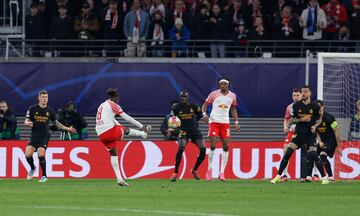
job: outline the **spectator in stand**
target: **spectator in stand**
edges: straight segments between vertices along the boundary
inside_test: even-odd
[[[150,9],[152,5],[152,1],[150,0],[141,0],[141,9],[147,13],[150,14]]]
[[[268,34],[266,29],[264,25],[263,19],[261,16],[257,16],[259,17],[256,17],[252,27],[250,31],[249,38],[249,39],[254,40],[265,40],[269,39],[269,34]]]
[[[146,56],[146,43],[143,41],[147,38],[150,21],[148,14],[144,11],[141,8],[140,0],[134,0],[131,11],[127,13],[124,20],[124,24],[123,28],[125,36],[128,39],[127,46],[125,53],[125,56],[130,57],[142,57]]]
[[[44,1],[39,1],[38,6],[38,15],[42,17],[42,18],[45,22],[46,26],[46,29],[45,30],[47,34],[46,37],[47,39],[49,35],[50,26],[51,26],[52,19],[50,19],[47,9],[46,4]]]
[[[100,26],[99,27],[99,22],[95,14],[94,14],[90,12],[90,8],[88,3],[84,3],[82,6],[81,12],[76,18],[74,24],[74,30],[77,35],[77,38],[85,40],[92,40],[96,38],[97,31],[99,30]]]
[[[76,107],[74,102],[71,101],[66,104],[66,106],[58,110],[57,114],[58,116],[58,121],[64,125],[68,127],[75,128],[77,132],[78,133],[71,133],[71,134],[66,131],[61,131],[61,140],[81,140],[85,138],[87,138],[87,129],[86,131],[87,124],[85,119],[77,112]]]
[[[186,10],[186,8],[183,0],[176,0],[175,3],[175,7],[173,11],[173,17],[172,21],[171,26],[175,26],[174,25],[176,18],[181,18],[185,26],[191,31],[192,31],[192,16],[190,12]]]
[[[19,134],[19,130],[17,127],[17,122],[16,117],[14,113],[9,107],[7,102],[1,99],[0,104],[0,140],[19,140],[20,138]]]
[[[228,31],[227,24],[228,23],[225,19],[220,7],[220,5],[216,4],[215,3],[212,7],[212,14],[210,20],[210,31],[209,35],[211,40],[225,40],[228,39],[227,35]],[[217,42],[216,41],[212,41],[210,44],[211,52],[211,57],[214,58],[221,57],[219,58],[224,58],[225,56],[225,42],[221,41]]]
[[[275,19],[273,25],[273,39],[280,40],[291,40],[298,39],[300,34],[300,30],[298,17],[292,13],[292,8],[289,6],[285,6],[281,12],[281,16]]]
[[[167,18],[166,15],[166,8],[162,1],[163,0],[154,0],[152,6],[151,4],[150,10],[149,12],[151,17],[153,17],[153,15],[156,11],[160,11],[164,20]]]
[[[163,13],[159,10],[157,10],[153,12],[152,17],[153,17],[151,23],[149,27],[149,35],[148,37],[151,41],[150,46],[151,56],[154,57],[164,57],[165,55],[165,49],[164,45],[165,41],[165,35],[167,36],[168,35],[168,31],[165,24],[163,17]]]
[[[354,0],[350,3],[349,12],[351,15],[351,38],[354,40],[360,40],[360,0]]]
[[[299,20],[297,16],[292,13],[292,8],[289,6],[285,6],[282,12],[281,13],[281,17],[275,19],[273,26],[273,39],[278,40],[286,40],[285,42],[281,42],[278,46],[279,47],[277,55],[277,57],[298,57],[298,55],[299,51],[297,50],[298,44],[295,42],[288,42],[288,40],[296,40],[300,38],[300,31]]]
[[[108,40],[116,40],[120,39],[121,31],[120,19],[119,14],[117,8],[118,8],[118,4],[117,0],[109,0],[109,6],[104,9],[101,17],[102,37],[103,39]],[[107,40],[104,44],[104,49],[102,53],[103,58],[104,57],[111,57],[118,56],[117,53],[120,50],[118,42],[108,41]]]
[[[172,49],[172,57],[184,57],[188,56],[188,54],[187,41],[191,38],[191,34],[189,30],[186,26],[185,27],[181,18],[176,18],[175,22],[175,26],[173,27],[169,33],[169,39],[173,40]]]
[[[67,9],[66,5],[60,5],[59,8],[58,13],[59,11],[59,16],[55,17],[53,21],[52,22],[50,30],[50,38],[57,40],[66,40],[73,39],[74,37],[73,25],[74,25],[73,19],[69,16],[67,14]],[[60,42],[56,42],[55,51],[55,56],[60,56],[65,57],[70,56],[70,47],[71,43],[62,41]]]
[[[341,26],[347,24],[348,20],[348,17],[347,12],[344,6],[337,0],[330,0],[330,2],[326,4],[321,7],[325,12],[327,19],[327,27],[323,32],[323,39],[327,40],[331,40],[336,39],[336,34],[339,30]]]
[[[46,39],[48,35],[46,23],[43,17],[38,14],[38,4],[36,3],[32,3],[30,7],[31,7],[30,14],[26,16],[25,21],[25,38],[28,39]],[[40,48],[41,44],[43,43],[34,41],[29,43],[32,45],[32,52],[30,52],[31,57],[32,56],[39,57],[40,55],[40,51],[45,49]]]
[[[348,52],[349,46],[349,45],[345,42],[350,40],[350,32],[347,26],[346,25],[342,25],[336,34],[336,38],[339,43],[338,49],[337,52]],[[344,42],[346,43],[343,43]]]
[[[249,31],[246,27],[244,23],[240,23],[234,32],[232,38],[234,42],[232,47],[234,47],[234,56],[237,58],[242,57],[246,57],[246,46],[248,41]]]
[[[192,31],[193,39],[198,40],[209,40],[210,22],[210,14],[208,8],[208,6],[202,3],[199,7],[199,13],[195,15],[193,33]],[[205,57],[210,56],[206,54],[209,53],[209,42],[196,42],[196,52],[198,53],[198,57]]]
[[[355,115],[352,117],[350,127],[350,140],[356,140],[360,141],[360,101],[359,99],[356,103],[356,107]]]
[[[285,0],[276,0],[276,3],[274,7],[273,16],[273,20],[280,18],[281,18],[281,14],[285,6],[288,6],[288,3],[287,5]]]
[[[169,118],[173,115],[169,114],[167,115],[166,115],[160,127],[160,130],[161,132],[164,136],[164,140],[177,140],[178,138],[179,133],[179,129],[175,129],[171,128],[168,127],[168,122]],[[171,104],[171,111],[178,103],[178,101],[172,101]]]
[[[296,14],[296,16],[300,17],[302,13],[302,12],[306,7],[307,3],[311,1],[312,0],[288,0],[288,5],[292,7],[290,8],[293,8],[293,14]]]
[[[229,20],[229,28],[230,32],[228,33],[233,33],[239,24],[241,23],[245,24],[248,29],[251,25],[251,20],[250,9],[244,1],[245,0],[234,0],[234,1],[230,8],[225,12],[225,16],[227,20],[228,22]]]
[[[325,13],[320,7],[317,1],[318,0],[310,0],[309,4],[307,9],[303,10],[303,11],[299,20],[300,27],[304,28],[303,29],[303,34],[302,38],[306,40],[318,40],[322,39],[322,31],[326,28],[327,24]]]
[[[260,0],[253,0],[251,4],[249,5],[249,9],[251,16],[251,23],[248,24],[252,24],[255,20],[255,18],[260,16],[261,18],[262,16],[264,20],[264,14],[262,6]]]

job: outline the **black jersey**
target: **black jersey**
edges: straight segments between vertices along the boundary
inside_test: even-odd
[[[28,110],[26,116],[26,118],[30,119],[33,123],[33,126],[31,132],[31,139],[47,137],[49,137],[49,125],[50,121],[55,123],[56,118],[54,109],[48,106],[42,108],[38,105],[32,105]]]
[[[187,103],[185,104],[179,103],[173,108],[172,113],[173,115],[178,116],[181,121],[181,124],[180,129],[186,131],[192,131],[198,128],[198,121],[203,117],[200,106],[197,106],[191,103]]]
[[[335,117],[329,113],[328,112],[324,112],[322,119],[322,123],[317,127],[317,131],[319,134],[322,141],[336,141],[335,133],[334,133],[333,129],[337,127],[337,123]]]
[[[295,133],[301,135],[311,134],[311,128],[316,122],[319,119],[320,115],[320,107],[317,103],[313,102],[311,102],[307,105],[302,102],[304,101],[299,101],[295,103],[294,103],[292,107],[292,111],[291,113],[292,117],[299,119],[307,115],[311,115],[311,119],[310,122],[300,122],[296,124]]]

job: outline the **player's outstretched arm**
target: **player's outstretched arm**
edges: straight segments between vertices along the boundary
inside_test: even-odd
[[[66,131],[72,133],[76,133],[76,129],[71,127],[67,127],[62,124],[57,120],[56,119],[55,124],[58,129]]]

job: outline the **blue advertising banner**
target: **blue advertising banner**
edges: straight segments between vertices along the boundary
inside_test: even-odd
[[[171,101],[178,98],[178,93],[182,90],[187,90],[190,94],[190,100],[196,104],[202,105],[209,93],[217,88],[217,79],[224,77],[231,79],[231,90],[237,94],[239,115],[243,117],[278,117],[283,115],[287,104],[291,103],[291,92],[293,88],[302,86],[305,82],[305,64],[290,64],[267,63],[261,64],[217,63],[90,63],[0,63],[0,99],[8,101],[10,106],[19,114],[24,114],[30,105],[37,103],[37,95],[40,90],[44,89],[49,92],[49,105],[56,109],[60,108],[70,101],[75,101],[79,112],[85,115],[94,115],[99,104],[106,99],[106,88],[118,88],[120,97],[120,105],[128,114],[142,116],[162,116],[169,112]],[[310,65],[310,81],[314,94],[316,93],[316,65]]]

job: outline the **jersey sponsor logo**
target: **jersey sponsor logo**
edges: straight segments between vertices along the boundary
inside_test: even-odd
[[[166,179],[169,176],[174,168],[174,159],[171,154],[166,153],[167,148],[170,143],[166,143],[166,145],[162,145],[156,144],[151,141],[147,141],[137,142],[129,141],[125,146],[121,154],[120,161],[120,168],[125,179],[127,178],[131,179],[143,177],[151,177],[151,175],[156,174],[156,175],[165,174]],[[181,165],[179,169],[180,173],[179,178],[181,178],[184,176],[187,164],[186,155],[184,151]],[[127,163],[127,158],[129,159],[134,158],[138,159],[136,164],[132,163],[130,166],[131,161]],[[172,143],[175,145],[177,143]]]
[[[225,109],[229,108],[228,107],[228,106],[224,104],[221,104],[217,106],[220,108]]]

